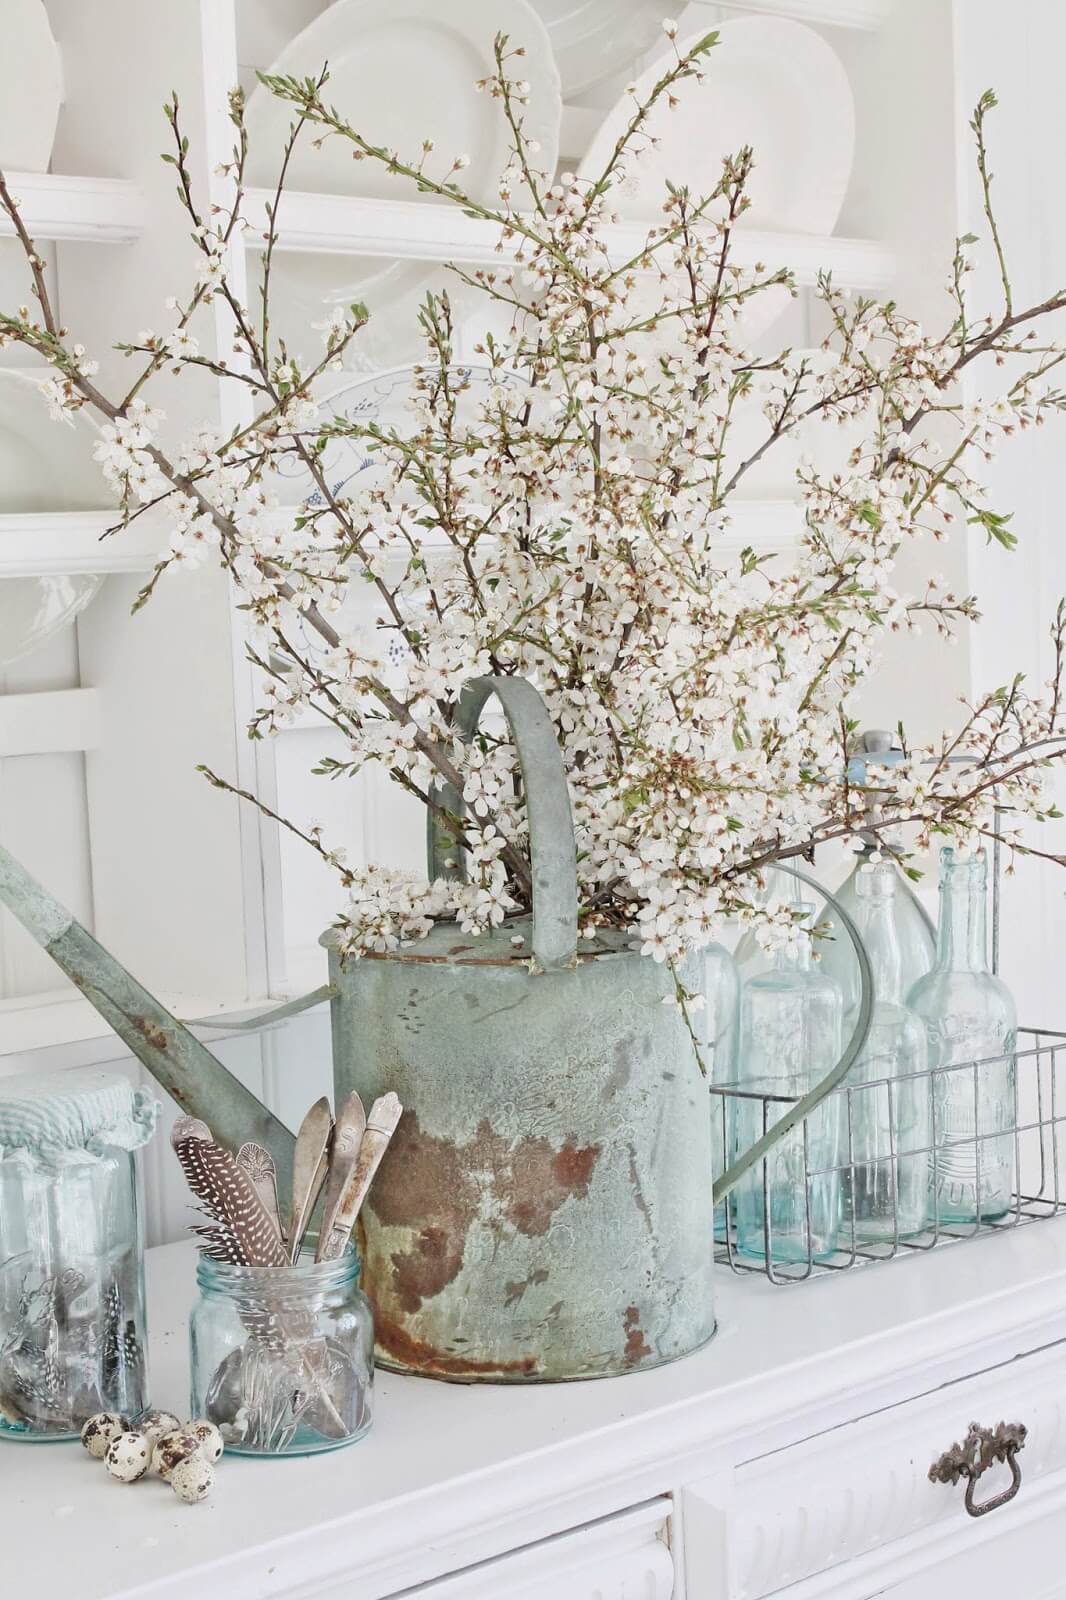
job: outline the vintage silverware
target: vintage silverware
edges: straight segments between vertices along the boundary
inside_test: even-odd
[[[289,1221],[285,1239],[289,1261],[294,1264],[299,1257],[302,1240],[326,1177],[329,1146],[333,1124],[328,1100],[322,1096],[310,1109],[304,1118],[297,1136],[293,1160],[293,1183]]]
[[[366,1112],[359,1094],[353,1090],[339,1109],[331,1140],[326,1188],[316,1261],[325,1260],[324,1250],[342,1203],[357,1160],[367,1124]]]
[[[264,1208],[276,1227],[279,1241],[283,1240],[283,1228],[281,1220],[277,1189],[277,1176],[276,1165],[273,1158],[263,1145],[250,1140],[240,1147],[235,1158],[238,1166],[246,1172]]]
[[[366,1120],[366,1129],[341,1204],[334,1217],[328,1235],[323,1228],[323,1241],[320,1245],[320,1260],[332,1260],[341,1255],[346,1247],[361,1207],[402,1113],[403,1108],[396,1094],[390,1092],[374,1101]]]

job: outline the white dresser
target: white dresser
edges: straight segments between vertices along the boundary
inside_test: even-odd
[[[784,1592],[792,1600],[921,1600],[962,1593],[970,1600],[1049,1600],[1066,1594],[1061,1532],[1066,1494],[1066,1228],[1052,1221],[916,1259],[791,1288],[719,1274],[720,1333],[705,1351],[670,1367],[621,1379],[554,1387],[465,1387],[379,1374],[376,1427],[365,1442],[334,1454],[286,1461],[223,1460],[212,1500],[184,1508],[158,1480],[119,1487],[75,1445],[0,1447],[0,1511],[6,1572],[19,1572],[35,1600],[200,1597],[372,1600],[402,1594],[444,1600],[747,1600]],[[929,1482],[927,1469],[975,1422],[991,1428],[1003,1420],[1026,1425],[1019,1492],[1011,1502],[977,1519],[964,1510],[964,1487]],[[182,1411],[186,1381],[184,1314],[193,1292],[194,1251],[176,1244],[149,1252],[154,1399]],[[1010,1485],[1008,1469],[994,1466],[977,1484],[977,1504]]]

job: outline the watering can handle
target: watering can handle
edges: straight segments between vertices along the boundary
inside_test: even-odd
[[[803,1121],[844,1080],[864,1047],[870,1026],[874,999],[872,973],[868,957],[854,922],[836,898],[800,869],[776,861],[775,867],[816,890],[831,908],[850,938],[858,960],[861,985],[858,1017],[845,1049],[834,1067],[812,1090],[795,1102],[775,1124],[722,1174],[713,1186],[713,1198],[716,1205],[731,1192],[741,1178],[795,1127]]]
[[[523,677],[487,676],[472,680],[463,690],[458,706],[457,728],[466,743],[473,739],[483,707],[494,695],[502,706],[517,752],[526,796],[533,889],[533,970],[544,971],[573,968],[577,959],[578,903],[576,852],[572,815],[562,755],[548,710],[539,692]],[[430,881],[441,876],[464,877],[461,852],[448,830],[448,816],[463,818],[464,798],[454,785],[446,784],[431,792],[436,807],[427,812],[427,862]]]

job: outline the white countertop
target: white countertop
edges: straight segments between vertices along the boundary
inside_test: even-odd
[[[210,1501],[186,1508],[156,1479],[120,1486],[76,1444],[0,1444],[0,1524],[4,1573],[18,1576],[37,1600],[226,1594],[227,1600],[316,1593],[335,1580],[348,1600],[369,1600],[528,1541],[669,1491],[680,1477],[757,1456],[845,1416],[886,1403],[959,1375],[976,1347],[985,1366],[1066,1335],[1066,1228],[1051,1221],[899,1262],[787,1288],[718,1271],[719,1334],[706,1349],[669,1367],[609,1380],[552,1386],[462,1386],[379,1373],[373,1431],[363,1442],[328,1454],[274,1461],[224,1457]],[[152,1403],[184,1414],[187,1407],[186,1311],[194,1293],[194,1249],[181,1243],[148,1252]]]

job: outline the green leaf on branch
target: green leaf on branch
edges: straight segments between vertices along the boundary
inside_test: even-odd
[[[989,542],[996,541],[1006,550],[1013,551],[1017,546],[1019,538],[1006,528],[1014,513],[1001,514],[990,510],[979,510],[968,518],[969,525],[979,525],[984,528]]]

